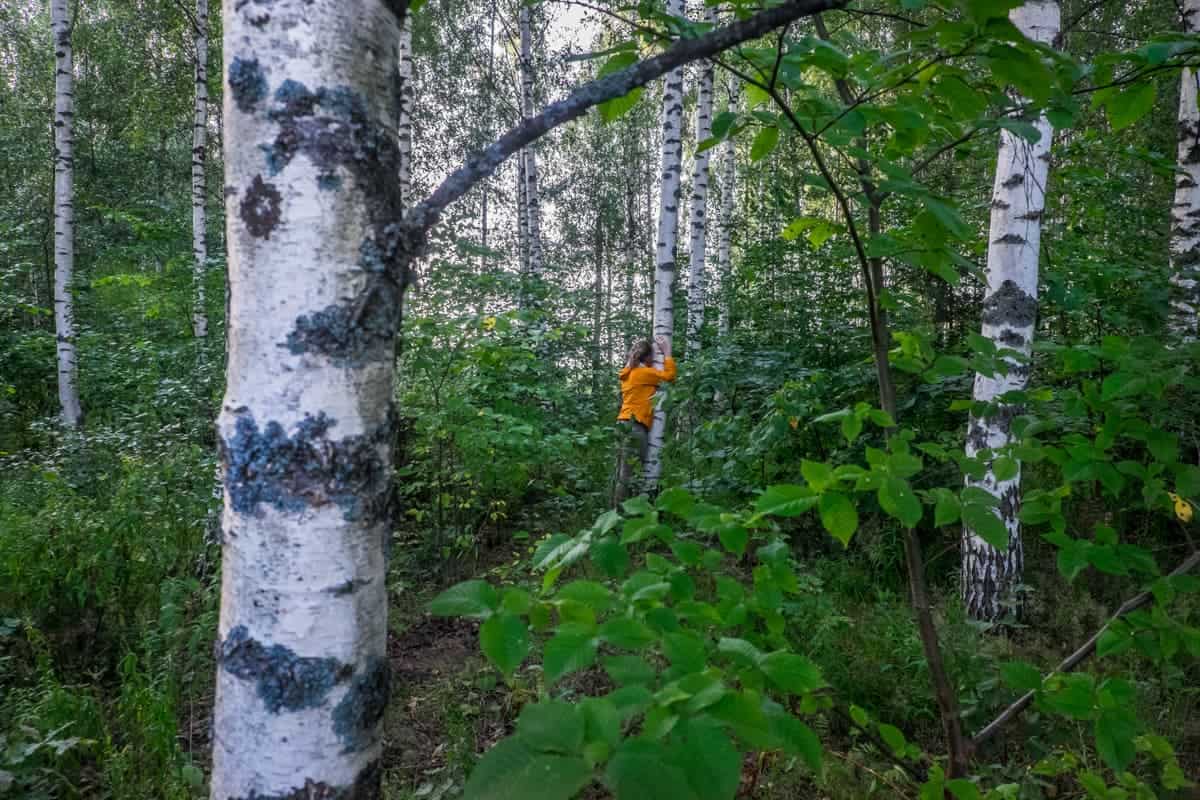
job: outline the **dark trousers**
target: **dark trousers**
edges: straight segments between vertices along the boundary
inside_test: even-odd
[[[646,426],[633,419],[617,421],[618,455],[614,482],[613,503],[614,507],[619,507],[622,502],[629,497],[639,493],[642,472],[647,458],[649,439],[649,431]]]

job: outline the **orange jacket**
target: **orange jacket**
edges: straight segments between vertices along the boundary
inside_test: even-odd
[[[664,381],[673,381],[677,375],[676,361],[669,356],[664,359],[664,368],[660,370],[653,367],[625,367],[619,375],[622,403],[617,421],[634,419],[649,428],[653,418],[652,399],[659,384]]]

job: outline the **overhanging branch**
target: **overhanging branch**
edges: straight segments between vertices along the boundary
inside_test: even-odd
[[[400,225],[401,248],[410,259],[416,256],[424,246],[428,232],[438,221],[445,208],[464,195],[476,184],[489,176],[510,156],[538,139],[557,126],[581,116],[594,106],[622,96],[685,64],[710,57],[803,17],[844,6],[849,0],[791,0],[781,5],[761,12],[749,18],[711,31],[698,37],[678,40],[659,55],[578,87],[566,98],[548,106],[539,114],[514,126],[481,152],[470,157],[465,164],[449,176],[427,198],[413,206],[405,215]]]

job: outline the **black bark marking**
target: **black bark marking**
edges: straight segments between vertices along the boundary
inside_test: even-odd
[[[252,113],[258,103],[267,96],[268,88],[266,78],[256,58],[244,59],[240,57],[234,57],[230,63],[228,80],[232,95],[239,110],[245,113]]]
[[[282,794],[262,794],[255,791],[241,798],[230,798],[230,800],[380,800],[382,769],[380,762],[376,760],[368,764],[358,776],[353,784],[347,787],[334,787],[323,781],[305,780],[303,785]]]
[[[1010,232],[994,240],[993,243],[998,244],[1023,245],[1027,243],[1027,240],[1022,236],[1018,234]]]
[[[250,234],[256,238],[269,239],[270,233],[278,226],[280,219],[281,195],[274,185],[263,180],[261,175],[256,175],[240,206],[240,216]]]
[[[1025,336],[1017,331],[1010,328],[1004,328],[999,335],[998,339],[1005,346],[1016,349],[1024,345],[1027,341]]]
[[[1016,519],[1020,509],[1021,504],[1020,487],[1018,482],[1011,486],[1002,493],[998,507],[1001,519],[1007,523]]]
[[[322,412],[317,417],[307,416],[298,424],[294,435],[290,437],[278,422],[270,421],[261,432],[251,414],[244,412],[238,415],[233,438],[220,442],[221,456],[227,468],[227,484],[233,510],[243,514],[255,513],[260,502],[284,511],[299,511],[332,503],[342,508],[348,520],[373,520],[385,517],[389,509],[389,492],[388,470],[379,455],[381,446],[392,440],[393,414],[373,436],[355,435],[335,440],[327,434],[336,423]]]
[[[1005,280],[997,291],[987,298],[983,303],[982,322],[991,325],[1006,325],[1013,328],[1020,328],[1032,326],[1036,318],[1038,301],[1010,280]]]
[[[1023,184],[1025,179],[1024,175],[1021,173],[1015,173],[1001,183],[1002,187],[1010,189]]]
[[[222,669],[235,677],[255,682],[258,695],[271,713],[300,710],[320,706],[334,686],[350,678],[353,668],[332,658],[302,657],[283,645],[266,645],[250,637],[245,627],[240,625],[232,629],[219,647],[218,661]]]
[[[354,677],[344,696],[333,711],[334,730],[345,745],[344,753],[361,750],[370,745],[386,709],[390,691],[390,668],[386,659],[374,658],[360,674]]]

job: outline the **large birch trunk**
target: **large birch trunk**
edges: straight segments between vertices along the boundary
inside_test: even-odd
[[[389,691],[386,639],[385,542],[389,534],[393,429],[393,346],[399,321],[405,265],[394,246],[401,199],[398,189],[398,19],[386,0],[280,0],[232,6],[225,21],[225,193],[231,293],[227,387],[217,425],[224,476],[223,555],[211,797],[215,800],[261,797],[379,797],[382,719]]]
[[[73,155],[73,74],[72,32],[68,0],[51,0],[52,34],[55,54],[54,171],[54,301],[58,386],[61,418],[64,424],[73,428],[80,424],[82,413],[76,382],[77,370],[74,313],[72,290],[74,258]]]
[[[728,137],[722,144],[722,172],[720,188],[721,204],[717,259],[717,270],[719,293],[719,310],[718,335],[721,340],[727,340],[731,329],[731,310],[733,286],[731,271],[731,247],[736,199],[736,145],[733,137]],[[731,78],[728,85],[730,110],[736,107],[738,87],[736,79]]]
[[[662,106],[663,134],[661,156],[661,174],[657,245],[655,254],[656,264],[654,279],[653,334],[672,340],[674,326],[673,293],[676,271],[676,249],[681,187],[682,151],[683,69],[669,71],[665,79]],[[665,415],[660,396],[656,400],[655,413],[649,436],[643,486],[651,492],[656,490],[662,467],[661,456],[665,427]],[[669,14],[682,18],[685,12],[683,0],[669,0],[667,10]],[[656,347],[655,365],[662,369],[663,357]],[[665,394],[665,386],[659,386],[659,395]]]
[[[1009,444],[1011,423],[1021,408],[997,400],[1001,395],[1026,388],[1029,372],[1028,363],[1036,319],[1041,226],[1053,129],[1044,115],[1034,121],[1041,138],[1033,144],[1007,131],[1001,132],[992,202],[987,265],[987,291],[983,305],[982,335],[1001,347],[1021,353],[1022,360],[1008,359],[1007,374],[975,375],[973,399],[990,405],[988,414],[971,416],[966,439],[966,456],[971,459],[984,451],[994,451]],[[991,460],[982,480],[967,479],[967,484],[980,487],[997,499],[997,512],[1008,531],[1008,548],[1004,552],[991,546],[966,525],[963,530],[961,592],[969,616],[979,620],[997,620],[1008,607],[1015,607],[1014,590],[1022,578],[1023,554],[1018,517],[1020,505],[1020,472],[1003,480],[997,477]],[[1048,44],[1055,42],[1060,30],[1060,8],[1053,0],[1030,0],[1010,13],[1011,20],[1029,39]]]
[[[540,237],[540,204],[537,161],[533,145],[523,150],[525,182],[526,222],[528,230],[528,254],[530,275],[536,281],[542,278],[542,251]],[[531,36],[531,12],[529,6],[523,4],[519,13],[520,43],[521,102],[523,120],[529,120],[534,116],[534,83]]]
[[[1185,67],[1182,71],[1179,107],[1176,190],[1172,208],[1170,302],[1168,321],[1169,328],[1178,339],[1187,342],[1196,339],[1200,317],[1200,112],[1197,101],[1200,84],[1200,71]],[[1200,33],[1200,0],[1185,0],[1183,8],[1185,31],[1190,34]]]
[[[195,50],[194,77],[195,84],[192,161],[192,212],[194,275],[195,292],[194,296],[193,327],[194,337],[201,338],[206,337],[208,325],[205,289],[207,262],[206,207],[207,195],[206,172],[207,138],[207,110],[208,0],[196,0],[194,43]]]
[[[706,225],[710,149],[696,154],[693,165],[692,184],[689,218],[689,266],[687,332],[687,353],[689,357],[700,351],[705,311],[705,287]],[[713,99],[714,67],[713,62],[704,62],[698,90],[695,137],[697,145],[710,137],[711,131]],[[715,26],[717,21],[715,8],[709,6],[704,20]]]

